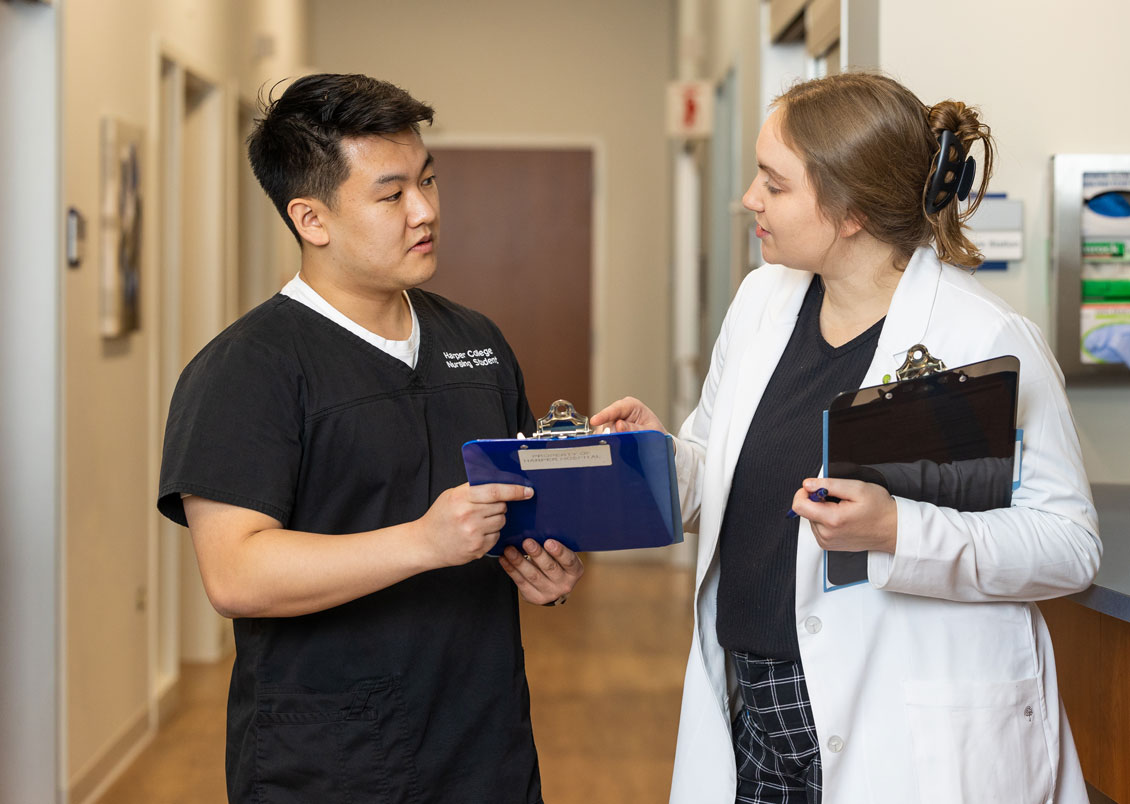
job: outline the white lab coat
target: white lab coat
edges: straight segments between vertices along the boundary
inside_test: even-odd
[[[986,290],[966,271],[940,263],[930,247],[916,251],[897,287],[863,386],[881,383],[902,364],[909,346],[920,343],[951,368],[1010,353],[1021,359],[1018,426],[1025,431],[1021,482],[1010,509],[965,513],[899,498],[897,552],[869,554],[869,583],[825,593],[822,586],[822,553],[806,520],[801,520],[797,553],[795,625],[821,749],[824,804],[1036,804],[1086,804],[1082,774],[1059,698],[1049,633],[1034,601],[1076,592],[1090,585],[1102,557],[1096,517],[1061,374],[1039,330]],[[694,633],[686,675],[671,797],[678,804],[729,804],[735,800],[736,774],[729,724],[738,707],[732,670],[715,636],[719,531],[735,466],[756,406],[791,335],[811,274],[769,264],[751,273],[738,291],[718,337],[699,405],[679,431],[676,452],[684,519],[700,536],[696,581]]]

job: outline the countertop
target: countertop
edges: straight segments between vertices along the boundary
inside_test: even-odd
[[[1097,611],[1130,622],[1130,484],[1092,484],[1093,499],[1098,512],[1100,536],[1104,547],[1100,569],[1092,587],[1069,598]]]

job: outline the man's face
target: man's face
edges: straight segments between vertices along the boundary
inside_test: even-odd
[[[335,283],[353,292],[396,292],[420,285],[431,277],[435,271],[439,216],[438,189],[432,161],[419,136],[410,129],[391,135],[343,139],[342,149],[350,168],[349,176],[339,187],[332,208],[323,212],[322,218],[329,235],[325,265]]]

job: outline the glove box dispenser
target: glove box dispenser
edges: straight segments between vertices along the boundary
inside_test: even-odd
[[[1130,154],[1124,155],[1057,155],[1052,158],[1053,192],[1051,259],[1052,339],[1056,356],[1068,380],[1130,381]]]

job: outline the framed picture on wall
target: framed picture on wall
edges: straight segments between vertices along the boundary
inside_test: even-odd
[[[119,338],[140,327],[140,301],[139,290],[141,267],[143,144],[144,130],[140,127],[106,117],[102,124],[102,164],[101,235],[100,328],[103,338]]]

